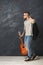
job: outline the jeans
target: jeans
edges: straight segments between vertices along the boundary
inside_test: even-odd
[[[31,57],[33,53],[31,46],[32,42],[32,40],[33,36],[25,36],[24,39],[24,44],[26,49],[27,47],[28,51],[28,56]]]

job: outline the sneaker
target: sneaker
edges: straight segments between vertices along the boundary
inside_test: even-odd
[[[32,59],[27,56],[25,59],[25,61],[30,61]]]
[[[37,55],[33,55],[31,58],[31,60],[35,60],[39,59],[39,56]]]
[[[31,60],[34,60],[35,56],[36,57],[35,53],[32,57],[31,55]]]
[[[35,60],[39,59],[39,57],[38,55],[34,58]]]

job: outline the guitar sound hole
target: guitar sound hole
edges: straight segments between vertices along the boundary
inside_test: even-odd
[[[23,47],[24,49],[24,46]]]

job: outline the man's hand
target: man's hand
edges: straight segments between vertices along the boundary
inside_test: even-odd
[[[19,37],[21,37],[21,33],[19,31],[18,33]]]
[[[23,36],[19,31],[18,33],[19,37],[23,37]]]

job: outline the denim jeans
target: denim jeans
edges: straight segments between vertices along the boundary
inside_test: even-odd
[[[26,49],[27,47],[28,51],[28,55],[30,58],[33,53],[31,46],[32,42],[32,36],[25,36],[24,39],[24,44]]]

